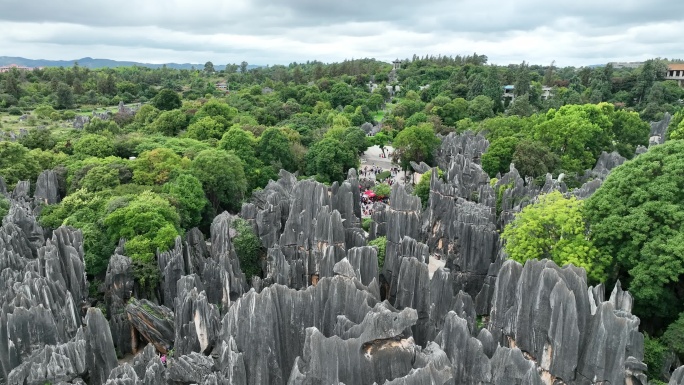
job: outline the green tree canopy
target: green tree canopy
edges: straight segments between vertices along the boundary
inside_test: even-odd
[[[200,152],[192,162],[191,167],[192,174],[200,181],[215,211],[221,206],[232,209],[236,211],[240,209],[241,202],[244,197],[247,187],[247,183],[242,162],[232,151],[227,151],[216,149],[210,149]]]
[[[578,200],[574,197],[566,198],[559,192],[555,192],[540,196],[538,202],[525,207],[505,229],[501,237],[506,241],[505,249],[511,259],[523,263],[530,259],[550,259],[560,266],[571,264],[585,269],[589,278],[596,283],[605,279],[608,268],[611,262],[611,258],[600,254],[589,238],[587,227],[582,211],[583,202]]]
[[[182,170],[189,168],[190,162],[187,158],[182,158],[169,148],[157,148],[150,151],[146,151],[140,154],[133,164],[133,181],[138,184],[145,185],[162,185],[168,181]]]
[[[179,96],[175,91],[168,89],[162,89],[152,100],[152,105],[156,108],[163,111],[168,111],[180,108],[183,105]]]
[[[180,219],[178,214],[168,201],[161,196],[150,191],[146,191],[141,194],[132,198],[129,202],[115,209],[104,218],[104,223],[107,229],[107,233],[112,243],[116,243],[121,238],[127,239],[126,252],[132,259],[147,262],[153,262],[156,250],[164,251],[173,246],[175,238],[179,233],[179,228]]]
[[[103,158],[113,155],[115,150],[113,140],[110,138],[102,135],[92,134],[86,134],[79,139],[73,147],[74,155],[84,158],[89,156]]]
[[[187,137],[198,140],[220,139],[224,131],[224,125],[218,122],[208,115],[190,124],[186,132]]]
[[[108,198],[102,194],[98,194],[82,189],[69,194],[57,205],[46,206],[40,216],[41,225],[54,228],[64,225],[78,228],[82,230],[84,239],[84,256],[87,274],[94,276],[102,276],[106,271],[109,259],[116,243],[111,242],[107,234],[102,219],[105,215]]]
[[[180,227],[187,230],[199,225],[202,218],[202,214],[208,203],[200,181],[192,175],[186,174],[182,174],[173,180],[165,184],[162,191],[170,196],[171,203],[177,208],[180,218]]]
[[[148,129],[153,132],[157,132],[167,136],[174,136],[184,129],[188,126],[188,119],[186,114],[179,110],[172,110],[168,111],[165,111],[160,114],[149,127]]]
[[[594,242],[603,256],[614,258],[616,275],[629,289],[635,300],[635,313],[643,319],[648,318],[671,320],[684,309],[684,295],[681,290],[681,283],[684,279],[684,180],[684,141],[673,140],[658,146],[613,170],[601,187],[586,203],[586,212],[591,225]]]
[[[237,234],[232,240],[237,255],[240,262],[240,266],[248,280],[253,276],[259,274],[261,270],[261,264],[260,262],[262,242],[255,233],[251,225],[245,220],[241,218],[236,218],[231,222],[231,227],[236,230]]]
[[[244,130],[238,126],[234,125],[223,135],[219,143],[219,148],[228,151],[233,150],[242,160],[251,160],[255,158],[256,154],[255,150],[257,141],[253,134],[251,132]]]
[[[271,127],[264,131],[258,140],[256,150],[257,148],[257,156],[267,165],[272,165],[281,167],[289,171],[294,171],[296,167],[295,166],[294,155],[291,148],[290,143],[287,137],[279,128]]]
[[[213,99],[202,105],[195,115],[193,119],[195,122],[207,117],[211,118],[222,126],[221,134],[216,139],[220,139],[222,133],[226,131],[230,127],[233,120],[238,114],[238,110],[225,103],[215,99]]]
[[[393,142],[395,153],[401,163],[402,168],[406,170],[410,165],[410,160],[419,163],[424,160],[427,164],[432,164],[433,154],[440,143],[439,139],[435,134],[433,126],[428,123],[424,123],[418,126],[409,127],[401,131],[396,137]]]
[[[518,142],[518,138],[512,136],[510,137],[504,137],[494,140],[490,145],[487,150],[482,156],[482,168],[491,177],[495,177],[499,173],[503,174],[509,171],[509,167]]]
[[[323,182],[343,181],[346,176],[347,172],[350,168],[358,167],[358,157],[354,150],[332,137],[327,137],[316,143],[310,148],[306,156],[306,164],[308,173],[312,175],[318,175]]]

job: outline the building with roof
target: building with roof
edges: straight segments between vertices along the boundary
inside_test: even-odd
[[[673,80],[677,81],[680,87],[684,87],[684,64],[669,64],[665,79],[668,80]]]

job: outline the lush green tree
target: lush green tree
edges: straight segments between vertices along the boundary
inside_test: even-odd
[[[151,101],[153,106],[158,109],[164,111],[168,111],[180,108],[182,104],[181,100],[178,94],[174,91],[170,89],[162,89]]]
[[[511,103],[506,111],[506,115],[516,115],[521,117],[525,117],[530,116],[535,113],[535,108],[530,102],[529,95],[520,95]]]
[[[561,169],[570,173],[580,173],[587,169],[592,168],[600,151],[596,155],[588,146],[596,144],[597,139],[605,133],[599,125],[591,121],[583,111],[575,106],[564,106],[558,111],[550,110],[547,114],[547,120],[536,126],[534,139],[547,145],[559,156]],[[606,142],[602,137],[601,142]]]
[[[684,120],[680,120],[679,124],[676,126],[674,130],[670,132],[669,137],[670,135],[670,139],[684,139]]]
[[[684,312],[679,314],[679,316],[677,320],[668,326],[662,337],[662,342],[673,351],[680,357],[684,357]]]
[[[625,158],[630,159],[635,155],[636,147],[639,145],[647,146],[650,132],[650,125],[642,120],[637,112],[631,112],[623,110],[617,110],[612,115],[612,134],[615,141],[615,149]]]
[[[239,259],[241,268],[248,280],[253,276],[258,276],[261,271],[261,265],[260,261],[262,252],[261,251],[262,246],[260,240],[249,223],[245,220],[241,218],[236,218],[231,222],[231,227],[236,230],[237,235],[231,240]]]
[[[89,156],[103,158],[114,154],[114,144],[112,139],[106,136],[94,134],[85,134],[73,146],[74,155],[84,158]]]
[[[119,128],[117,124],[112,120],[103,120],[97,117],[95,117],[85,125],[83,130],[88,133],[97,134],[102,134],[108,132],[115,134],[119,133]]]
[[[162,191],[170,196],[171,203],[177,208],[180,218],[180,227],[187,230],[199,225],[202,218],[202,214],[208,203],[203,190],[201,182],[194,176],[187,174],[182,174],[173,180],[165,184]]]
[[[74,98],[72,88],[68,85],[64,83],[60,83],[57,88],[55,94],[55,103],[57,108],[62,109],[68,109],[73,107],[74,103]]]
[[[84,177],[80,181],[80,186],[92,192],[115,188],[120,184],[119,177],[119,172],[116,168],[105,166],[96,166],[89,169]]]
[[[223,126],[221,134],[227,130],[231,126],[232,122],[238,114],[237,109],[227,104],[216,99],[212,99],[201,106],[194,116],[193,121],[198,121],[206,117],[210,117],[216,122]],[[220,140],[220,135],[218,137]]]
[[[167,136],[176,136],[181,131],[188,127],[188,119],[186,114],[179,110],[171,110],[169,111],[165,111],[160,114],[148,128],[153,132],[157,132]]]
[[[376,195],[377,196],[382,198],[389,197],[391,193],[391,187],[389,184],[385,183],[381,183],[374,186],[373,186],[372,190]]]
[[[671,321],[684,309],[684,296],[681,290],[681,283],[684,278],[684,232],[681,225],[684,221],[684,147],[684,141],[674,140],[657,146],[614,169],[598,191],[587,200],[585,207],[595,245],[605,258],[612,257],[615,263],[615,277],[623,282],[635,299],[635,312],[642,320]]]
[[[421,200],[423,208],[426,208],[427,206],[430,194],[430,187],[432,171],[422,174],[420,180],[416,185],[413,191],[413,195],[418,196]],[[437,169],[438,171],[438,177],[441,178],[443,177],[443,172],[441,169]]]
[[[519,66],[516,72],[515,81],[515,95],[518,96],[522,95],[529,94],[532,79],[530,73],[529,63],[523,61]]]
[[[190,124],[186,132],[187,137],[198,140],[207,140],[212,138],[216,139],[220,139],[223,134],[225,126],[215,120],[211,116],[206,116]]]
[[[484,95],[479,95],[469,102],[468,109],[468,113],[469,117],[475,121],[480,121],[493,116],[494,102],[488,97]]]
[[[395,155],[400,161],[403,169],[406,170],[410,167],[410,160],[419,163],[424,160],[427,164],[432,164],[433,153],[440,143],[440,139],[435,135],[433,126],[428,123],[424,123],[418,126],[409,127],[401,131],[392,142],[395,149]]]
[[[146,151],[140,154],[138,158],[133,162],[133,181],[138,184],[143,185],[162,185],[178,174],[181,170],[188,169],[190,165],[190,160],[186,158],[182,158],[169,148],[157,148],[150,151]]]
[[[33,127],[28,129],[28,134],[20,139],[19,142],[24,146],[30,149],[38,148],[44,150],[50,150],[54,148],[56,144],[55,140],[50,129],[42,128],[37,128]]]
[[[56,112],[52,106],[46,105],[40,105],[34,109],[33,114],[35,114],[38,118],[43,119],[49,119],[51,115],[55,112]]]
[[[108,197],[82,189],[69,194],[57,205],[46,206],[43,210],[39,219],[41,224],[47,227],[56,228],[63,225],[76,227],[82,231],[84,240],[84,258],[87,273],[92,276],[103,276],[106,271],[109,259],[116,245],[108,237],[101,219],[104,218]]]
[[[365,132],[359,127],[348,127],[344,132],[342,142],[347,146],[355,151],[360,154],[366,151],[368,147],[368,143]]]
[[[294,171],[295,167],[294,156],[288,138],[279,128],[271,127],[264,131],[258,140],[256,148],[258,158],[264,162],[264,164],[283,168],[289,171]]]
[[[486,152],[482,156],[482,168],[491,177],[495,177],[499,173],[504,174],[509,171],[510,163],[512,162],[513,154],[519,141],[518,138],[512,136],[510,137],[503,137],[492,141]]]
[[[157,250],[164,251],[173,246],[175,238],[179,233],[180,218],[177,212],[165,198],[150,191],[146,191],[139,195],[134,197],[128,202],[123,201],[103,219],[110,241],[115,244],[120,238],[127,239],[126,252],[132,259],[147,262],[153,262]]]
[[[348,170],[358,166],[358,158],[354,150],[345,145],[333,137],[326,137],[312,146],[309,150],[306,156],[306,164],[308,173],[312,175],[318,175],[321,180],[325,182],[341,181],[345,179]]]
[[[468,117],[468,109],[469,105],[468,101],[463,98],[457,98],[452,101],[446,104],[441,107],[434,107],[432,112],[439,116],[446,125],[451,126],[455,126],[457,121]]]
[[[668,352],[668,348],[659,339],[650,337],[647,333],[644,336],[644,363],[646,363],[648,367],[647,376],[648,374],[649,382],[655,385],[660,384],[666,384],[663,382],[654,382],[661,378],[661,369],[663,366],[663,362]]]
[[[351,86],[344,83],[336,83],[332,88],[330,92],[330,101],[333,107],[351,105],[353,100],[353,92]]]
[[[147,125],[152,123],[157,117],[160,114],[160,110],[156,108],[150,104],[145,104],[139,109],[135,115],[134,121],[141,125]]]
[[[204,68],[204,72],[208,74],[213,74],[215,71],[213,63],[210,61],[209,61],[205,63]]]
[[[384,132],[382,131],[380,132],[379,132],[373,136],[368,138],[367,140],[369,145],[377,145],[381,150],[383,155],[385,155],[385,148],[389,143],[391,138]]]
[[[202,183],[203,188],[212,204],[214,211],[217,211],[220,206],[226,207],[236,211],[240,209],[241,202],[247,189],[247,183],[242,162],[233,152],[216,149],[209,149],[200,152],[192,162],[191,167],[192,174]]]
[[[526,139],[517,143],[511,159],[519,173],[524,176],[528,176],[534,178],[543,177],[548,173],[553,172],[559,161],[557,156],[546,146],[542,142]]]
[[[229,152],[231,150],[243,160],[251,160],[255,158],[256,154],[256,147],[257,141],[252,133],[234,125],[224,134],[219,142],[218,147]]]
[[[571,264],[585,269],[589,278],[596,283],[605,279],[608,268],[611,262],[611,258],[600,254],[589,238],[587,227],[582,211],[583,202],[574,197],[566,198],[559,192],[556,191],[539,197],[536,203],[526,206],[504,230],[502,237],[505,241],[505,250],[510,258],[522,263],[530,259],[551,259],[560,266]]]

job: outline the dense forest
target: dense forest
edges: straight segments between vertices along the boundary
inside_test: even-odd
[[[526,207],[502,233],[513,259],[548,258],[586,268],[591,283],[620,281],[635,297],[635,310],[646,333],[646,359],[655,367],[672,351],[684,361],[684,192],[684,141],[684,88],[664,79],[668,61],[652,58],[638,68],[537,66],[525,63],[500,66],[488,64],[486,55],[415,57],[402,60],[395,71],[393,64],[367,59],[328,64],[313,62],[252,68],[245,62],[216,71],[212,62],[197,70],[134,67],[94,70],[77,66],[0,73],[0,176],[10,192],[20,181],[35,181],[43,170],[54,169],[59,176],[61,202],[40,207],[40,225],[54,229],[67,224],[83,231],[86,267],[94,305],[103,298],[100,289],[111,256],[121,239],[126,239],[126,253],[133,261],[136,280],[152,296],[161,276],[156,261],[158,253],[173,247],[175,238],[196,227],[208,236],[213,218],[224,211],[239,213],[243,204],[284,170],[330,185],[345,179],[350,168],[359,168],[359,156],[371,146],[394,146],[394,160],[408,173],[413,162],[437,166],[435,154],[441,139],[450,133],[476,132],[487,138],[490,147],[479,162],[494,184],[514,164],[520,175],[541,187],[550,173],[571,188],[580,187],[603,152],[616,152],[629,161],[612,172],[597,194],[583,201],[551,193]],[[236,222],[235,248],[247,277],[263,275],[261,260],[266,253],[247,222]],[[635,158],[638,146],[649,146],[650,122],[671,115],[668,142]],[[413,189],[426,206],[431,182],[428,174]],[[9,210],[8,200],[0,193],[0,218]],[[498,187],[499,198],[510,186]],[[512,93],[503,95],[505,85]]]

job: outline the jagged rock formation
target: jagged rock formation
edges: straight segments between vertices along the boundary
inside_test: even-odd
[[[296,357],[304,351],[306,328],[314,327],[326,336],[331,336],[341,316],[357,325],[379,300],[354,278],[336,276],[322,279],[315,285],[299,291],[280,285],[274,285],[263,289],[261,293],[251,291],[239,299],[232,305],[223,319],[220,340],[228,344],[233,339],[238,351],[242,352],[248,384],[268,383],[273,384],[283,384],[287,382]]]
[[[667,111],[664,115],[662,120],[655,122],[650,122],[651,128],[649,138],[649,147],[657,145],[663,144],[667,138],[668,127],[672,118],[672,114],[671,116]]]
[[[37,179],[34,197],[40,203],[48,205],[59,203],[61,199],[59,192],[59,184],[57,174],[52,170],[46,170],[41,173]]]
[[[211,353],[218,334],[219,324],[219,313],[217,307],[207,302],[207,297],[197,276],[184,276],[178,283],[178,292],[175,301],[175,339],[174,350],[181,355],[196,352],[207,354]]]
[[[392,186],[390,198],[390,205],[385,209],[387,235],[386,255],[381,274],[387,284],[391,285],[393,279],[395,279],[400,270],[402,254],[400,255],[401,245],[405,237],[415,240],[420,238],[421,233],[420,222],[421,205],[420,198],[407,194],[403,186],[396,184]],[[423,254],[423,262],[427,262],[427,249]]]
[[[679,366],[673,373],[668,384],[669,385],[684,385],[684,366]]]
[[[598,178],[603,180],[607,177],[611,170],[625,162],[626,158],[622,157],[619,153],[615,151],[610,153],[604,152],[601,153],[593,170],[591,170],[591,177]]]
[[[468,131],[462,134],[450,133],[442,139],[441,147],[436,151],[436,160],[439,167],[444,170],[448,169],[453,159],[458,155],[462,155],[467,159],[474,161],[479,164],[482,155],[489,146],[489,142],[481,133],[475,134],[472,132]]]
[[[626,379],[633,378],[643,382],[645,376],[632,365],[628,376],[626,362],[641,362],[643,358],[643,337],[638,331],[639,320],[631,314],[631,297],[617,286],[609,301],[602,301],[602,288],[587,288],[585,270],[569,266],[560,268],[550,261],[528,261],[524,267],[514,261],[510,260],[505,262],[498,276],[492,307],[489,329],[502,346],[517,347],[527,353],[529,359],[540,368],[543,378],[551,381],[560,380],[568,384],[604,381],[612,384],[625,383]]]
[[[131,298],[125,308],[127,318],[133,328],[150,344],[154,345],[155,349],[162,353],[167,353],[173,348],[175,339],[174,318],[173,312],[169,309],[162,305],[157,305],[145,299],[139,300]],[[136,342],[134,338],[132,342]]]
[[[110,258],[105,279],[105,303],[114,345],[118,352],[123,355],[137,351],[136,340],[133,327],[129,321],[129,317],[126,311],[126,305],[133,295],[134,286],[133,269],[130,258],[116,254]]]
[[[357,171],[350,169],[346,181],[328,186],[284,172],[243,206],[239,216],[250,223],[267,251],[262,273],[248,284],[232,241],[236,216],[223,212],[212,221],[209,242],[197,228],[176,239],[174,247],[156,255],[162,279],[157,287],[143,291],[136,285],[131,262],[125,255],[125,243],[121,243],[110,260],[104,285],[108,322],[97,308],[89,307],[81,232],[66,227],[46,232],[35,221],[37,203],[59,198],[57,173],[43,172],[36,185],[44,185],[31,199],[29,183],[19,183],[10,195],[11,207],[0,230],[0,383],[42,385],[46,383],[151,385],[164,384],[404,384],[645,384],[642,335],[638,331],[639,319],[631,314],[632,297],[617,284],[606,302],[602,285],[587,287],[585,271],[570,266],[561,268],[548,261],[529,261],[523,266],[506,258],[498,232],[540,194],[556,190],[568,193],[562,178],[547,177],[543,188],[523,179],[513,166],[493,184],[478,163],[489,143],[480,135],[469,133],[445,137],[437,155],[445,177],[421,164],[415,168],[431,172],[429,203],[423,213],[420,199],[398,184],[393,186],[389,204],[377,204],[368,238],[362,230]],[[593,180],[571,193],[583,198],[595,191],[611,169],[623,162],[616,154],[603,154],[590,176]],[[366,240],[387,236],[385,263],[378,267],[378,249],[366,245]],[[672,376],[671,384],[682,384],[684,372],[680,367]],[[116,361],[117,354],[138,353],[121,366]],[[160,360],[158,353],[168,354],[167,366]]]

